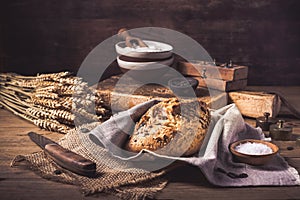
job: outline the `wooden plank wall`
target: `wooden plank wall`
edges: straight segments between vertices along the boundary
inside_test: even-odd
[[[170,1],[160,0],[90,0],[86,1],[78,0],[49,0],[45,1],[33,0],[6,0],[1,3],[1,42],[0,50],[2,61],[1,71],[13,71],[24,74],[34,74],[40,72],[52,72],[67,69],[75,72],[87,54],[98,44],[105,39],[115,34],[119,28],[124,27],[133,28],[151,26],[170,28],[186,34],[198,41],[209,52],[211,56],[222,62],[232,59],[236,63],[250,66],[248,84],[253,85],[300,85],[299,73],[300,69],[300,17],[299,13],[300,0],[174,0]]]

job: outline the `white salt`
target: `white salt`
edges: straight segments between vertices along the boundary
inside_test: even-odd
[[[261,155],[273,153],[273,150],[268,146],[264,144],[260,143],[257,143],[248,142],[240,144],[235,147],[235,150],[241,153],[253,155]]]

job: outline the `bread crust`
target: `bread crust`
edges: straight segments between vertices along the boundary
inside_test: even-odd
[[[172,156],[189,156],[199,151],[205,137],[210,121],[210,113],[205,103],[197,100],[193,101],[189,100],[182,100],[179,102],[175,97],[170,99],[166,100],[159,103],[150,108],[141,118],[138,123],[136,123],[134,131],[125,146],[128,151],[138,152],[144,149],[150,150],[160,154]]]

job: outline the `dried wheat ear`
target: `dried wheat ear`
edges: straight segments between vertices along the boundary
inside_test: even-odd
[[[72,76],[70,72],[58,72],[60,73],[43,74],[39,74],[35,76],[23,76],[12,73],[0,73],[0,105],[6,108],[18,116],[33,123],[41,128],[62,133],[66,133],[70,129],[74,127],[78,123],[86,123],[96,121],[102,121],[110,117],[110,112],[105,106],[104,100],[88,87],[88,85],[81,77]]]

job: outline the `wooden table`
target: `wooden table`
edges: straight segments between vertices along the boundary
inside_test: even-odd
[[[35,144],[31,142],[26,133],[32,130],[56,140],[63,136],[57,133],[41,130],[28,122],[21,119],[15,116],[6,110],[0,108],[0,117],[1,115],[0,125],[0,199],[8,199],[12,200],[17,199],[52,199],[70,199],[74,200],[81,199],[95,199],[95,196],[87,197],[82,196],[77,187],[75,186],[49,181],[41,178],[23,166],[11,168],[10,163],[14,157],[19,154],[26,154],[41,150]],[[230,200],[239,199],[284,199],[288,200],[295,199],[300,199],[300,186],[290,187],[254,187],[232,188],[223,188],[215,187],[209,184],[201,173],[196,167],[188,166],[184,166],[173,171],[168,174],[170,181],[168,185],[162,192],[157,195],[157,199],[232,199]],[[295,142],[289,141],[287,142],[275,142],[280,148],[280,154],[293,166],[300,172],[300,147],[296,147]],[[274,90],[281,91],[300,111],[300,87],[250,87],[253,89]],[[300,121],[292,118],[284,118],[295,124],[294,133],[295,136],[300,135]],[[96,199],[117,199],[116,197],[102,194],[96,195]],[[255,121],[252,119],[246,119],[247,122],[254,125]],[[294,146],[294,150],[287,150],[287,146]]]

